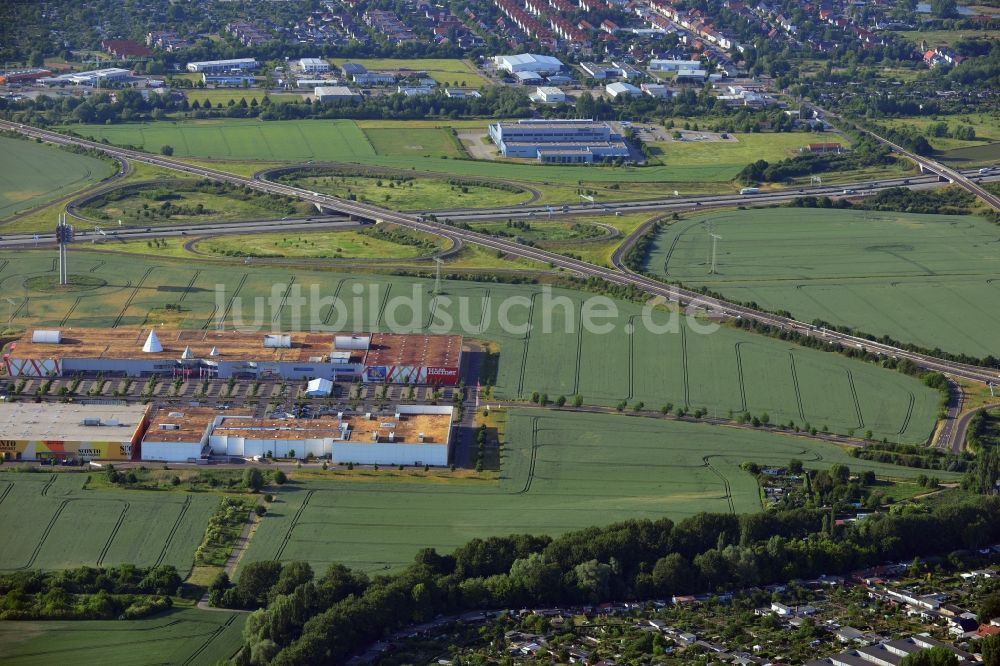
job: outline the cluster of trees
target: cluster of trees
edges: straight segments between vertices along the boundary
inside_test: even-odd
[[[785,182],[794,178],[836,171],[848,171],[873,166],[891,164],[895,159],[888,148],[868,137],[863,137],[849,153],[814,153],[799,155],[773,164],[763,160],[758,160],[744,167],[738,175],[737,180],[744,184],[754,184],[764,182]]]
[[[977,547],[1000,539],[1000,524],[992,518],[1000,508],[1000,498],[984,498],[931,510],[910,505],[840,528],[822,520],[829,512],[805,509],[757,514],[699,514],[676,523],[667,519],[623,522],[605,527],[594,527],[556,537],[517,535],[473,540],[446,556],[428,548],[418,553],[413,564],[398,575],[372,578],[336,565],[318,580],[306,565],[265,562],[245,565],[235,586],[221,578],[211,592],[216,601],[244,608],[260,607],[248,619],[244,634],[245,646],[236,659],[239,664],[303,664],[340,663],[362,647],[401,626],[446,614],[472,609],[651,598],[703,591],[732,589],[830,573],[841,573],[880,562]]]
[[[969,214],[976,203],[976,197],[960,187],[949,187],[933,190],[913,190],[903,187],[895,187],[881,191],[854,204],[853,207],[869,210],[952,215],[962,215]]]
[[[959,455],[939,449],[908,444],[899,444],[887,442],[881,443],[876,442],[864,447],[858,447],[850,449],[850,454],[855,458],[921,469],[958,472],[964,472],[971,468],[972,464],[971,456],[967,454]]]
[[[128,620],[142,617],[172,606],[170,596],[178,592],[182,580],[175,567],[167,565],[141,569],[127,563],[111,569],[87,567],[53,572],[27,571],[0,575],[0,620],[79,619],[112,619],[123,616]]]
[[[963,488],[984,494],[997,494],[1000,490],[1000,444],[1000,417],[984,412],[980,412],[975,416],[970,424],[967,436],[967,445],[976,452],[975,463],[967,473],[963,481]]]
[[[976,137],[975,129],[971,126],[965,125],[957,125],[954,127],[949,127],[948,123],[943,121],[939,121],[928,126],[926,132],[927,136],[940,138],[945,137],[966,140],[974,140]]]

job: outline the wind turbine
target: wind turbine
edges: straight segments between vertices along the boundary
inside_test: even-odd
[[[717,263],[716,259],[717,255],[717,242],[723,238],[719,235],[712,233],[710,235],[712,239],[712,254],[711,267],[710,274],[717,274]]]

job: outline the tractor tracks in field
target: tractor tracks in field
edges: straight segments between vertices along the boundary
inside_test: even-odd
[[[722,481],[725,492],[724,498],[727,502],[731,514],[736,514],[735,505],[732,494],[732,491],[730,483],[727,477],[719,470],[712,466],[710,459],[714,457],[720,457],[713,455],[705,455],[702,459],[706,467]]]
[[[189,666],[195,662],[201,654],[205,652],[211,644],[233,624],[240,614],[234,613],[225,622],[214,629],[209,635],[207,640],[192,653],[182,662],[182,666]]]
[[[274,557],[273,561],[280,561],[284,551],[291,539],[292,533],[297,524],[313,496],[318,491],[314,490],[309,490],[293,517],[291,522]]]
[[[166,556],[173,539],[191,505],[191,496],[186,496],[178,515],[173,525],[164,542],[164,544],[154,566],[158,566],[162,564]]]
[[[125,520],[128,511],[130,507],[129,503],[125,502],[117,521],[99,556],[96,561],[96,566],[101,567],[112,545],[112,544]]]
[[[121,324],[129,308],[145,282],[151,274],[156,268],[155,266],[150,266],[144,273],[130,294],[120,311],[111,328],[118,328]]]
[[[533,481],[537,457],[538,443],[538,423],[539,417],[532,415],[531,420],[532,424],[531,449],[528,472],[524,486],[515,494],[525,494],[530,491]]]

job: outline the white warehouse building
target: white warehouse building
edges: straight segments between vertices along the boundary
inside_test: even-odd
[[[564,69],[564,64],[556,57],[524,53],[526,54],[494,56],[494,62],[497,68],[512,74],[520,72],[533,72],[544,75],[558,73]]]
[[[256,69],[258,64],[255,58],[241,58],[222,60],[188,62],[186,66],[187,71],[199,73],[213,73],[235,71],[251,71]]]
[[[328,72],[331,68],[328,62],[320,58],[303,58],[298,61],[299,69],[304,72],[311,73],[317,73]]]

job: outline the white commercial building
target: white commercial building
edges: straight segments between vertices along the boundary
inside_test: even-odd
[[[556,103],[565,102],[567,98],[565,93],[558,87],[545,86],[537,88],[535,95],[530,96],[536,101],[546,103]]]
[[[314,94],[317,101],[348,100],[353,101],[360,100],[361,95],[345,86],[321,86],[314,89]]]
[[[615,98],[625,95],[640,95],[643,91],[634,85],[622,82],[617,82],[606,85],[606,91],[610,97]]]
[[[39,83],[50,85],[61,85],[70,84],[96,86],[104,85],[109,82],[120,82],[129,80],[133,77],[130,69],[118,68],[104,68],[100,69],[63,74],[55,77],[45,77],[38,79]]]
[[[186,66],[187,71],[200,73],[211,72],[247,71],[256,69],[258,64],[255,58],[241,58],[222,60],[188,62]]]
[[[495,56],[494,61],[497,68],[512,74],[528,71],[540,74],[555,74],[563,69],[564,65],[559,59],[549,56],[530,54]]]
[[[652,71],[675,72],[681,69],[700,69],[702,66],[702,62],[697,60],[652,59],[648,65],[648,69]]]
[[[488,126],[489,136],[499,148],[504,157],[533,158],[542,162],[559,163],[590,163],[597,160],[629,157],[629,150],[621,136],[614,134],[607,123],[591,120],[521,120],[517,122],[499,122]]]
[[[136,446],[144,431],[148,418],[146,405],[94,405],[90,404],[17,402],[0,404],[0,460],[22,460],[87,461],[96,459],[113,460],[131,460]]]
[[[331,68],[328,62],[320,58],[303,58],[298,61],[299,69],[304,72],[311,73],[329,72]]]

